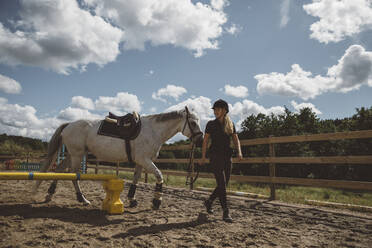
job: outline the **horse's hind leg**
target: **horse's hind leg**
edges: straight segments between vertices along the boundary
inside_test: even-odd
[[[144,161],[144,166],[147,172],[152,173],[155,175],[157,181],[156,183],[153,201],[152,200],[153,205],[153,209],[159,209],[160,205],[161,205],[162,197],[163,192],[162,191],[163,177],[161,172],[160,171],[153,162],[149,159],[148,159]]]
[[[46,203],[51,201],[52,198],[55,192],[58,180],[57,182],[57,180],[53,180],[53,181],[50,186],[48,190],[48,195],[46,196],[45,201]]]
[[[65,171],[66,169],[71,167],[71,157],[68,153],[66,157],[62,162],[62,164],[58,165],[55,170],[56,173],[60,173]],[[50,202],[55,192],[58,181],[54,179],[50,186],[48,190],[48,194],[45,199],[45,202]]]
[[[80,202],[81,202],[85,205],[89,205],[91,204],[89,200],[87,200],[81,191],[79,183],[79,181],[75,180],[72,181],[76,191],[77,200]]]
[[[142,170],[142,166],[141,166],[137,164],[135,168],[132,184],[131,183],[130,188],[128,192],[128,199],[130,202],[129,208],[130,207],[136,207],[138,204],[137,200],[135,198],[135,193],[137,185],[138,182],[141,176]]]
[[[79,182],[78,180],[74,180],[72,181],[75,188],[77,199],[80,202],[84,203],[84,205],[90,205],[90,201],[87,200],[81,191],[80,187]],[[82,156],[74,156],[71,158],[72,166],[72,172],[76,173],[80,171],[79,170],[81,165]]]

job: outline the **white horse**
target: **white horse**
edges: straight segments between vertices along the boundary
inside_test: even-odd
[[[190,113],[186,106],[183,110],[145,116],[141,118],[142,126],[141,131],[135,140],[130,141],[132,159],[136,163],[133,180],[128,193],[131,207],[137,206],[137,202],[134,197],[137,184],[143,168],[149,173],[153,173],[157,179],[153,203],[153,208],[158,209],[161,203],[163,177],[161,172],[152,161],[158,157],[161,146],[169,139],[179,132],[191,139],[192,142],[201,142],[203,137],[198,117],[194,113]],[[86,120],[79,120],[74,122],[62,124],[55,132],[49,143],[47,157],[44,162],[43,167],[41,171],[46,172],[56,160],[58,151],[63,143],[66,147],[68,152],[67,158],[63,162],[61,168],[71,168],[71,172],[79,172],[83,156],[89,152],[96,156],[97,160],[111,162],[128,161],[127,154],[125,148],[125,140],[96,134],[103,120],[90,121]],[[76,192],[78,201],[87,204],[91,204],[84,196],[81,191],[78,181],[74,180],[73,182]],[[55,191],[57,181],[55,180],[49,188],[46,201],[50,201]],[[41,181],[37,181],[34,190],[35,194],[41,182]]]

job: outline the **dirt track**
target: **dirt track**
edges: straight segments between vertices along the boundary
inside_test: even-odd
[[[99,182],[81,182],[82,189],[88,199],[93,203],[89,206],[83,206],[76,201],[72,183],[67,181],[61,182],[51,203],[32,203],[31,192],[32,181],[0,181],[0,247],[372,247],[372,214],[366,214],[297,205],[291,205],[236,197],[230,198],[231,214],[235,221],[232,225],[221,221],[222,214],[219,205],[215,204],[216,213],[212,216],[206,216],[201,200],[207,196],[203,193],[171,188],[165,188],[164,200],[160,210],[152,211],[151,206],[153,187],[141,183],[137,191],[138,207],[134,209],[125,208],[124,215],[109,216],[100,210],[104,192]],[[43,183],[36,198],[43,199],[48,185]],[[128,187],[126,186],[121,198],[125,200]],[[126,207],[128,202],[124,201]]]

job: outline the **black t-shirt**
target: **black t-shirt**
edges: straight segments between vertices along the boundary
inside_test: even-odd
[[[229,135],[224,132],[222,123],[219,122],[218,119],[214,119],[216,120],[209,121],[206,126],[205,133],[209,134],[211,138],[211,144],[209,153],[210,152],[222,155],[231,156],[232,152],[232,150],[230,147],[230,139],[231,135]],[[236,133],[235,126],[233,123],[233,133]]]

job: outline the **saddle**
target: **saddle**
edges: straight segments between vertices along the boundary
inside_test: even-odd
[[[119,132],[120,138],[127,140],[127,139],[132,140],[136,138],[138,136],[141,129],[141,120],[139,115],[135,112],[126,114],[127,115],[122,116],[118,116],[110,112],[109,111],[109,115],[105,118],[105,121],[114,124],[116,124],[116,128]]]
[[[123,116],[118,116],[110,112],[109,114],[101,124],[98,130],[97,134],[107,136],[124,139],[125,141],[127,157],[129,162],[133,164],[133,160],[131,154],[130,140],[136,139],[139,134],[141,130],[141,119],[138,113],[134,112],[133,113],[129,113]]]

